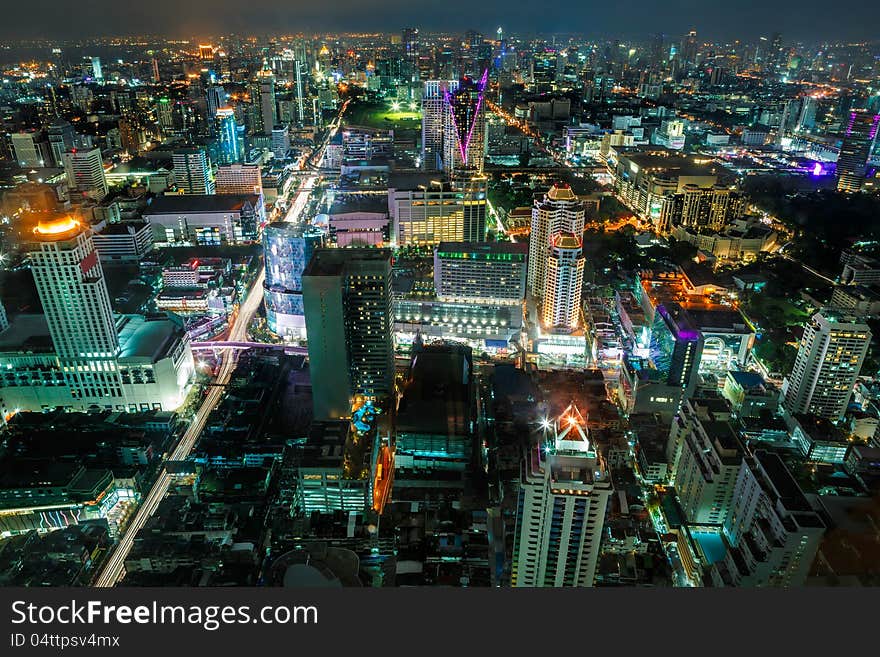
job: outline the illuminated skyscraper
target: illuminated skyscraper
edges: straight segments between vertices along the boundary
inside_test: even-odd
[[[877,134],[880,121],[880,115],[873,115],[864,110],[854,110],[850,113],[837,164],[838,191],[851,192],[859,191],[864,183],[871,146]]]
[[[516,587],[590,587],[594,582],[607,507],[612,491],[610,477],[604,461],[589,440],[585,418],[573,403],[556,420],[546,420],[541,429],[543,436],[525,455],[516,516],[511,584]]]
[[[64,166],[70,188],[82,196],[98,201],[106,197],[109,191],[103,164],[101,152],[99,148],[75,149],[65,152],[63,156]]]
[[[63,119],[57,118],[50,125],[48,131],[48,138],[54,161],[56,166],[63,167],[64,163],[63,155],[66,151],[71,150],[76,146],[76,141],[77,135],[72,125]]]
[[[238,129],[233,108],[227,107],[220,107],[215,114],[215,123],[216,127],[215,131],[219,144],[219,151],[221,162],[227,164],[240,162],[243,158],[241,147],[238,136]]]
[[[580,201],[568,185],[564,183],[557,183],[545,194],[542,200],[536,200],[532,209],[531,232],[529,242],[528,291],[534,298],[544,295],[547,276],[547,266],[551,243],[554,237],[562,233],[569,233],[579,237],[583,234],[585,218],[584,204]]]
[[[464,169],[482,174],[486,150],[485,137],[485,105],[484,98],[488,77],[487,69],[479,81],[466,77],[461,80],[456,89],[445,89],[444,94],[446,109],[444,123],[444,144],[443,167],[448,172]]]
[[[277,124],[277,114],[275,92],[275,78],[271,71],[264,70],[259,73],[250,86],[250,92],[252,107],[252,126],[254,134],[262,134],[271,137],[272,129]]]
[[[783,406],[790,413],[809,413],[835,421],[842,419],[849,403],[855,382],[863,365],[872,337],[869,327],[851,317],[836,317],[828,310],[823,310],[812,317],[805,327],[792,372],[783,384]]]
[[[388,398],[394,390],[393,312],[391,286],[391,250],[367,248],[316,249],[303,274],[303,299],[307,334],[315,420],[346,418],[350,415],[352,397],[357,394],[378,399]]]
[[[424,83],[422,102],[422,141],[421,162],[422,170],[433,171],[441,169],[443,154],[444,123],[447,109],[446,98],[446,92],[453,93],[458,89],[458,81],[450,80],[429,80]]]
[[[227,106],[227,94],[224,88],[218,85],[212,85],[207,87],[206,92],[206,96],[207,116],[210,122],[217,114],[217,110]]]
[[[100,57],[95,56],[91,58],[91,66],[94,79],[98,82],[103,82],[103,72]]]
[[[542,318],[545,329],[556,331],[571,331],[578,327],[581,311],[581,297],[583,281],[584,261],[581,237],[570,233],[560,233],[552,239],[547,260],[547,271],[543,297]]]
[[[417,28],[404,28],[402,32],[403,60],[403,66],[406,79],[413,82],[419,80],[419,58],[420,54],[419,31]]]
[[[176,186],[187,194],[193,194],[202,195],[215,193],[215,184],[211,174],[207,156],[204,150],[198,148],[177,149],[173,153],[173,170]]]
[[[91,229],[69,218],[40,223],[34,231],[33,247],[30,254],[31,268],[55,348],[60,358],[73,361],[82,360],[86,363],[95,358],[98,363],[117,354],[119,343],[103,272],[93,243]],[[70,379],[79,385],[104,387],[112,385],[111,381],[99,384],[106,377],[98,373],[106,371],[100,367],[81,369],[73,367],[66,371]]]
[[[192,356],[183,326],[165,318],[130,315],[114,316],[101,265],[90,228],[68,215],[41,219],[34,229],[29,245],[31,269],[43,310],[43,315],[21,315],[13,321],[18,324],[0,340],[0,388],[5,401],[14,407],[35,411],[58,407],[80,410],[113,410],[118,411],[175,410],[182,401],[193,370]],[[38,352],[27,347],[38,339],[43,346]],[[46,348],[47,338],[51,340],[52,348]]]

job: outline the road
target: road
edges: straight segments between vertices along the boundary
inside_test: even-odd
[[[116,547],[108,557],[94,583],[95,587],[113,587],[124,574],[124,563],[133,545],[134,538],[154,512],[168,491],[172,478],[163,467],[160,475],[145,497]],[[240,352],[236,350],[224,350],[220,367],[214,385],[209,387],[207,394],[200,407],[193,417],[189,426],[173,452],[166,459],[174,461],[184,460],[189,456],[211,413],[219,403],[236,364]],[[265,272],[261,265],[260,272],[240,307],[234,324],[230,331],[229,341],[246,341],[248,328],[262,301],[262,291]]]
[[[155,511],[168,491],[173,477],[163,467],[159,476],[143,499],[120,540],[105,561],[94,582],[95,587],[112,587],[123,577],[125,561],[131,550],[135,537]],[[191,453],[211,413],[219,403],[224,393],[224,388],[230,379],[241,351],[234,349],[223,349],[221,362],[214,385],[208,387],[208,391],[202,403],[173,452],[167,458],[168,462],[185,460]],[[248,329],[261,304],[265,270],[261,263],[259,273],[243,299],[225,341],[232,343],[248,342]],[[296,198],[284,220],[288,222],[298,222],[319,176],[315,173],[301,182]],[[342,112],[340,112],[326,138],[309,159],[320,161],[325,146],[338,129]]]

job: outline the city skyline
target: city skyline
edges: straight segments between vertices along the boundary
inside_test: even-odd
[[[768,4],[755,0],[741,0],[716,7],[699,2],[677,3],[659,10],[653,2],[640,0],[622,5],[595,3],[566,7],[564,11],[549,12],[541,5],[488,0],[477,5],[456,0],[439,8],[423,0],[382,2],[380,12],[357,0],[336,0],[332,9],[306,1],[257,0],[246,5],[230,0],[193,0],[182,5],[171,0],[157,0],[149,4],[129,6],[124,14],[113,12],[114,4],[109,0],[96,0],[79,7],[76,13],[58,13],[55,0],[38,0],[34,3],[3,8],[9,18],[0,29],[0,39],[65,38],[155,34],[175,36],[209,36],[243,32],[247,34],[288,34],[302,31],[351,33],[369,31],[390,32],[387,16],[392,15],[400,26],[412,25],[428,31],[463,31],[476,28],[492,35],[498,26],[511,33],[550,35],[555,33],[614,38],[647,37],[654,33],[679,34],[695,28],[702,38],[726,40],[753,39],[780,31],[795,40],[876,40],[875,27],[859,18],[863,6],[849,0],[843,5],[814,0]],[[41,22],[27,20],[36,13],[41,13]]]

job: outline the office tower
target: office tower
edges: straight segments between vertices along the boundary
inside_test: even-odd
[[[250,194],[262,196],[263,192],[261,170],[260,166],[255,164],[226,164],[218,166],[215,178],[215,193],[219,195],[228,194],[237,194],[241,195]]]
[[[812,96],[805,96],[802,100],[802,104],[795,129],[798,132],[808,132],[814,129],[816,125],[817,104],[817,99]]]
[[[462,78],[456,89],[443,91],[446,104],[444,123],[444,147],[443,166],[445,170],[450,172],[460,169],[465,169],[482,173],[486,150],[485,137],[485,109],[484,98],[488,77],[487,69],[479,80],[468,77]]]
[[[685,65],[690,66],[695,66],[697,58],[698,50],[697,34],[695,30],[692,30],[682,39],[681,50],[682,59]]]
[[[570,233],[559,233],[552,238],[547,263],[546,279],[542,304],[542,322],[545,329],[562,332],[575,330],[578,326],[581,312],[581,296],[583,280],[584,261],[581,236]]]
[[[101,62],[100,57],[91,57],[91,66],[94,79],[99,83],[103,82],[103,74]]]
[[[160,97],[156,104],[156,111],[157,123],[160,131],[163,136],[167,136],[173,134],[175,129],[174,114],[174,107],[169,98],[165,97]]]
[[[222,107],[217,110],[215,114],[215,133],[217,136],[219,148],[219,154],[221,162],[227,164],[239,162],[243,159],[243,155],[238,133],[238,128],[233,108],[227,107]]]
[[[176,149],[173,153],[173,171],[176,186],[186,194],[202,195],[215,193],[215,184],[211,172],[207,156],[204,150],[197,148]]]
[[[40,132],[21,132],[11,134],[11,142],[17,164],[22,167],[27,167],[38,168],[52,165],[51,152],[48,143],[40,141]]]
[[[429,80],[424,83],[422,102],[422,140],[421,163],[422,169],[428,171],[438,170],[442,167],[444,127],[446,111],[446,92],[454,93],[458,87],[458,82],[453,80]]]
[[[91,229],[69,217],[40,222],[35,229],[30,254],[31,269],[56,353],[66,382],[74,398],[105,404],[105,398],[122,398],[122,381],[115,362],[119,349],[119,339],[102,268],[93,243]]]
[[[389,182],[388,204],[391,224],[391,240],[401,246],[410,244],[435,245],[443,241],[459,242],[463,241],[478,242],[485,240],[487,208],[487,177],[465,171],[453,175],[450,181],[431,180],[428,174],[421,174],[424,183],[415,185],[408,181],[404,187],[394,176]]]
[[[531,231],[529,240],[528,287],[529,294],[538,298],[544,293],[547,274],[547,259],[552,239],[557,235],[564,232],[582,236],[585,222],[585,207],[566,183],[555,183],[541,200],[536,200],[532,209]]]
[[[672,457],[671,462],[676,493],[686,521],[691,524],[719,530],[729,521],[741,472],[746,469],[745,450],[733,429],[728,422],[700,418],[692,402],[686,401],[682,406],[678,417],[672,424],[667,451]]]
[[[404,28],[402,32],[403,60],[403,72],[406,79],[411,82],[416,82],[419,78],[419,58],[420,54],[419,31],[417,28]]]
[[[296,88],[297,112],[298,125],[304,125],[304,101],[303,88],[302,71],[304,64],[300,59],[294,60]]]
[[[135,118],[123,116],[119,122],[120,142],[123,149],[133,155],[139,152],[144,142],[143,132]]]
[[[323,246],[324,234],[316,228],[303,229],[293,224],[282,222],[273,222],[264,229],[263,238],[265,269],[264,296],[267,320],[270,330],[278,335],[302,337],[305,331],[305,322],[303,300],[303,273],[315,250]]]
[[[517,587],[560,587],[569,586],[588,587],[593,585],[608,502],[612,492],[610,477],[604,461],[590,442],[585,419],[573,403],[556,419],[544,422],[542,440],[528,451],[524,460],[517,510],[511,578],[511,585]]]
[[[209,62],[213,61],[214,57],[214,47],[209,44],[199,44],[199,53],[200,59],[204,62]]]
[[[74,149],[63,154],[64,167],[70,188],[82,196],[98,201],[106,197],[109,191],[108,187],[100,149],[96,148],[88,149]]]
[[[864,110],[851,110],[849,117],[837,164],[838,191],[855,192],[861,189],[866,175],[867,163],[872,143],[877,133],[880,120],[880,115],[873,115]]]
[[[210,124],[217,115],[217,110],[221,108],[227,107],[227,94],[224,88],[218,85],[212,85],[207,87],[206,92],[206,98],[207,116]]]
[[[505,305],[520,305],[525,297],[526,263],[527,248],[525,244],[505,242],[441,242],[434,250],[434,286],[437,299],[444,302]]]
[[[545,50],[535,53],[532,60],[532,71],[533,89],[535,93],[547,93],[551,92],[555,89],[557,80],[558,54],[555,50],[545,49]]]
[[[250,86],[250,92],[252,108],[252,125],[253,133],[271,136],[272,128],[277,124],[277,114],[275,92],[275,78],[271,71],[264,70],[259,73]]]
[[[468,169],[461,169],[453,172],[449,175],[451,187],[460,197],[462,212],[462,241],[479,242],[485,241],[486,235],[487,201],[488,177]]]
[[[662,380],[667,385],[681,391],[684,398],[689,397],[693,392],[698,381],[698,370],[704,343],[704,338],[693,319],[686,310],[676,303],[668,303],[656,307],[651,333],[650,352],[651,359]]]
[[[155,57],[151,59],[150,67],[151,65],[151,77],[153,83],[158,83],[161,81],[161,77],[159,71],[158,61]]]
[[[777,66],[783,63],[783,55],[782,38],[781,33],[776,32],[772,36],[769,46],[767,59],[769,64],[773,67]]]
[[[290,138],[287,126],[283,125],[273,126],[271,138],[271,149],[275,158],[284,160],[290,147]]]
[[[721,184],[705,187],[694,184],[684,184],[677,193],[667,194],[661,201],[657,228],[660,233],[667,233],[676,226],[684,226],[702,231],[710,231],[717,232],[743,215],[746,207],[746,195],[740,191]]]
[[[52,64],[54,77],[57,81],[61,81],[65,78],[67,68],[65,64],[64,57],[62,49],[57,47],[51,49]]]
[[[353,396],[358,395],[385,401],[394,394],[394,372],[393,317],[391,286],[391,249],[346,248],[342,249],[316,249],[303,274],[303,301],[307,333],[315,419],[320,420],[350,417]]]
[[[783,407],[791,414],[802,413],[813,414],[836,422],[843,418],[853,391],[853,387],[861,369],[872,337],[869,327],[848,316],[836,316],[828,308],[814,315],[805,327],[792,372],[783,384]]]

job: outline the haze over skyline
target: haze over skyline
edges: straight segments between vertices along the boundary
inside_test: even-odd
[[[135,34],[162,34],[181,36],[220,34],[238,31],[248,33],[315,31],[389,31],[393,26],[413,25],[428,31],[462,31],[470,29],[491,33],[500,25],[508,32],[578,33],[590,36],[631,37],[663,32],[674,38],[694,28],[707,39],[749,39],[779,31],[790,40],[856,40],[877,38],[876,21],[865,20],[867,4],[850,0],[834,3],[810,0],[767,3],[760,0],[735,0],[724,4],[690,0],[659,6],[650,0],[632,0],[626,3],[604,3],[590,2],[548,10],[544,3],[485,0],[479,3],[451,0],[439,7],[425,0],[336,0],[331,5],[300,0],[253,0],[245,4],[234,0],[154,0],[148,3],[130,3],[122,13],[118,3],[110,0],[94,0],[78,5],[75,12],[64,11],[57,0],[37,0],[27,3],[1,2],[6,19],[0,27],[0,39],[70,38]]]

